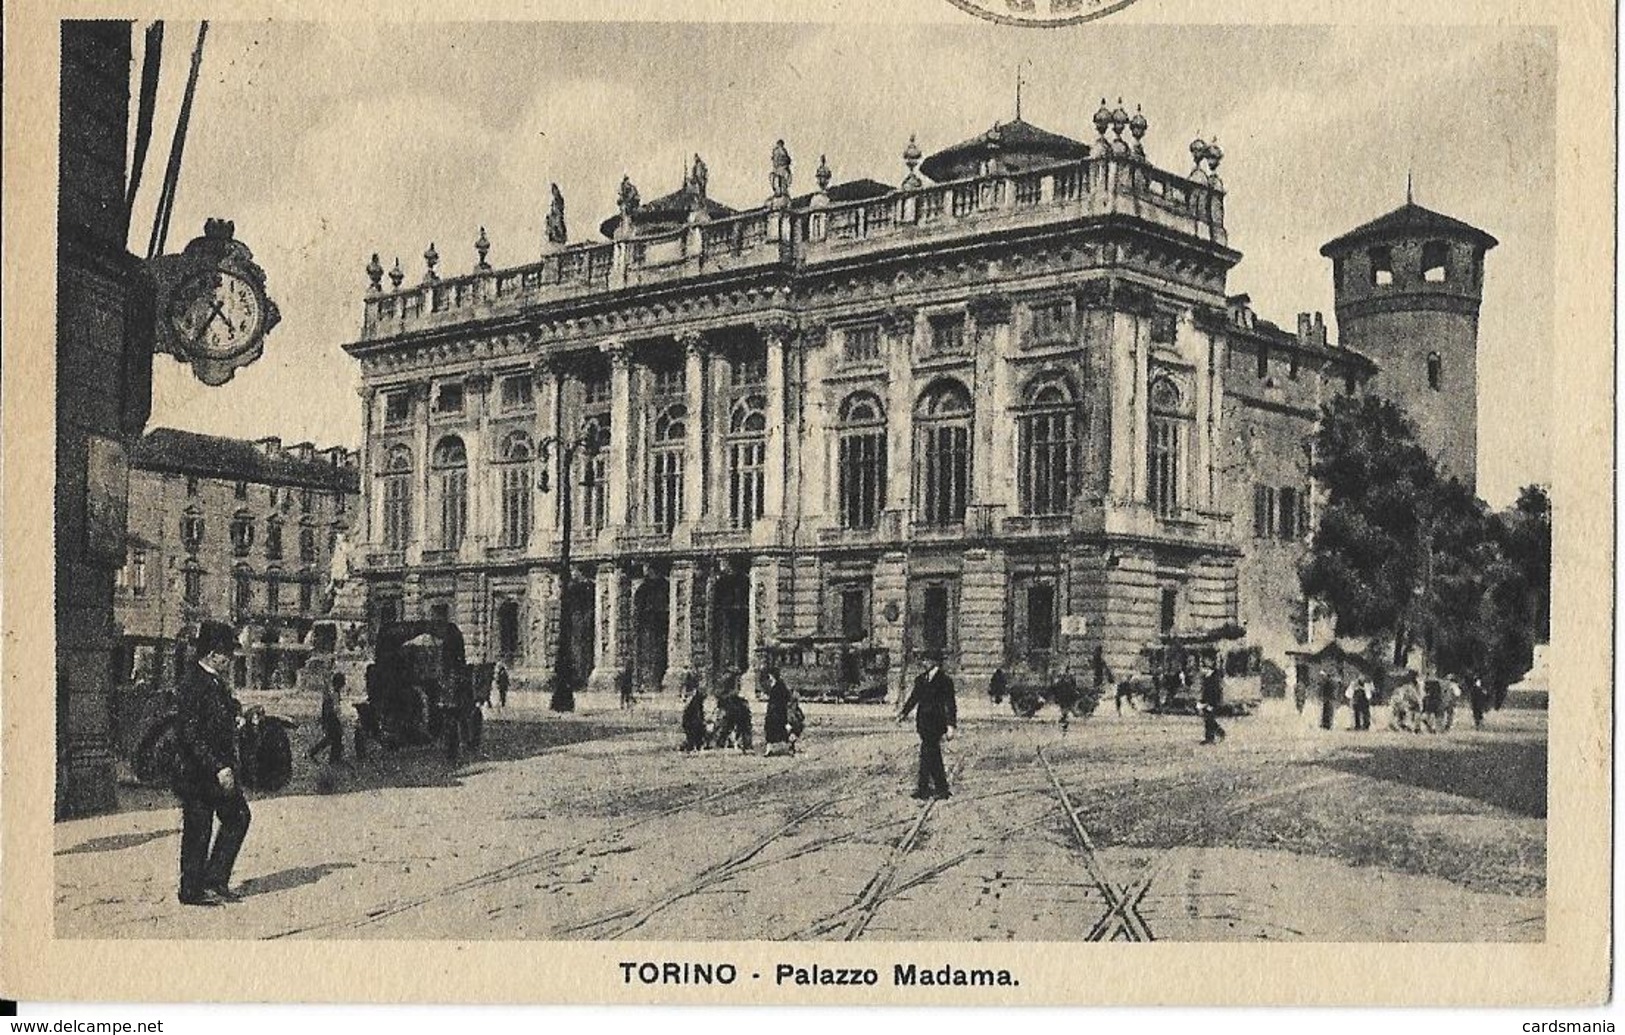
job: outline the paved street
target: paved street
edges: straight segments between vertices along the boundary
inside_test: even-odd
[[[947,753],[954,798],[924,805],[911,799],[916,737],[881,708],[810,705],[806,751],[796,758],[679,753],[675,706],[664,702],[621,714],[588,699],[578,715],[555,717],[529,694],[489,720],[483,756],[455,769],[428,750],[388,756],[324,777],[300,755],[294,782],[281,793],[253,799],[254,823],[236,875],[247,900],[224,909],[186,909],[173,900],[180,814],[166,794],[124,787],[125,811],[56,826],[58,937],[255,938],[1086,940],[1541,940],[1545,930],[1546,713],[1504,710],[1479,732],[1467,720],[1447,735],[1316,730],[1286,705],[1230,723],[1227,743],[1204,748],[1196,718],[1098,714],[1063,737],[1049,713],[1020,721],[962,693],[964,723]],[[314,722],[304,723],[297,746],[315,738]]]

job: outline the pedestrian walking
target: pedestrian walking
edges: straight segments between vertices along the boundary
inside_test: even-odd
[[[312,762],[325,747],[329,752],[329,762],[335,764],[343,763],[343,731],[341,715],[343,689],[346,683],[343,672],[335,672],[322,694],[320,725],[322,736],[306,754]]]
[[[1060,710],[1059,726],[1064,735],[1068,730],[1070,717],[1079,699],[1079,692],[1076,682],[1070,672],[1064,669],[1051,688],[1051,695]]]
[[[178,697],[177,736],[179,758],[172,785],[182,811],[179,900],[186,905],[215,906],[241,898],[230,889],[230,877],[251,822],[251,813],[238,778],[237,731],[241,705],[231,694],[224,675],[238,644],[236,630],[222,622],[204,620],[195,639],[196,660],[184,675]]]
[[[498,707],[506,709],[510,682],[509,674],[504,665],[499,664],[496,669],[495,680],[498,698]]]
[[[793,727],[791,714],[795,696],[778,669],[769,667],[764,673],[764,681],[766,688],[766,704],[764,714],[764,731],[765,755],[772,756],[794,754],[800,731]]]
[[[1481,677],[1475,675],[1470,678],[1469,686],[1470,702],[1475,728],[1482,728],[1484,719],[1492,699],[1492,695],[1485,686]]]
[[[942,740],[953,738],[957,722],[957,712],[954,682],[943,670],[940,657],[928,654],[925,658],[926,668],[916,679],[908,697],[898,714],[898,722],[903,722],[911,711],[916,711],[916,727],[920,742],[917,784],[913,797],[923,800],[928,798],[947,799],[950,794],[941,748]]]
[[[1325,730],[1331,730],[1334,724],[1338,693],[1337,684],[1331,673],[1327,672],[1323,675],[1320,686],[1320,693],[1322,706],[1320,727]]]
[[[1347,693],[1353,716],[1353,728],[1357,731],[1369,731],[1371,724],[1371,707],[1374,688],[1369,679],[1362,675],[1358,677],[1350,683]]]
[[[616,674],[616,682],[619,693],[619,701],[621,709],[631,709],[635,702],[631,672],[623,671]]]
[[[1204,733],[1203,744],[1214,744],[1223,740],[1226,736],[1226,732],[1219,723],[1217,718],[1218,710],[1223,704],[1223,670],[1218,660],[1215,658],[1209,662],[1208,670],[1202,675],[1199,703],[1198,707],[1204,722]]]
[[[1001,704],[1008,693],[1008,677],[1003,668],[998,666],[993,672],[989,682],[989,696],[995,705]]]

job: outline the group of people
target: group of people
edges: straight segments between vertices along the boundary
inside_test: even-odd
[[[691,676],[688,682],[689,699],[683,711],[681,722],[684,735],[682,749],[686,752],[732,748],[751,753],[754,743],[753,719],[749,704],[739,692],[739,673],[730,670],[711,690],[699,690],[697,677]],[[768,668],[762,672],[762,687],[766,697],[763,725],[764,753],[770,756],[794,754],[805,728],[805,716],[798,699],[777,668]]]
[[[1329,731],[1334,726],[1337,707],[1346,702],[1352,711],[1352,728],[1357,731],[1368,731],[1371,727],[1371,709],[1376,697],[1376,688],[1372,681],[1362,674],[1352,679],[1339,680],[1329,671],[1322,674],[1319,689],[1321,701],[1320,727]]]

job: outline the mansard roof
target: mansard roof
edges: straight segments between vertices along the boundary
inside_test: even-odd
[[[856,180],[831,185],[826,192],[831,202],[837,204],[845,202],[866,200],[882,197],[893,192],[896,187],[868,178],[861,178]],[[809,193],[794,198],[792,204],[796,209],[806,208],[815,194]]]
[[[135,447],[132,464],[135,469],[159,472],[168,472],[268,484],[291,485],[352,493],[359,492],[359,474],[354,466],[336,466],[319,453],[307,460],[281,448],[265,449],[254,441],[209,435],[169,428],[157,428],[145,434]]]
[[[1329,258],[1335,253],[1346,251],[1364,242],[1411,236],[1443,236],[1465,238],[1487,250],[1498,245],[1497,239],[1488,233],[1463,221],[1407,201],[1405,204],[1334,239],[1321,247],[1320,254]]]
[[[1086,158],[1091,148],[1085,143],[1042,129],[1019,118],[1009,122],[996,123],[989,131],[936,152],[923,160],[921,170],[938,183],[979,174],[983,160],[998,160],[1006,171],[1017,171],[1037,165]]]

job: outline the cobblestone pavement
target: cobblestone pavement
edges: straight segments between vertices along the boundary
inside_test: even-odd
[[[491,715],[482,756],[455,768],[427,749],[370,759],[354,771],[304,763],[283,793],[253,799],[254,823],[235,878],[245,901],[222,909],[187,909],[174,900],[179,812],[165,793],[125,787],[122,812],[56,826],[56,924],[58,937],[237,938],[1104,940],[1539,940],[1545,935],[1545,713],[1496,712],[1482,731],[1459,727],[1445,735],[1314,730],[1287,706],[1231,721],[1224,745],[1200,746],[1198,719],[1104,712],[1062,734],[1053,719],[1019,720],[972,701],[947,758],[954,798],[923,804],[910,799],[916,739],[882,708],[811,705],[804,753],[792,758],[678,753],[674,704],[656,705],[554,716],[525,694]],[[314,739],[314,723],[304,723],[298,743]]]

